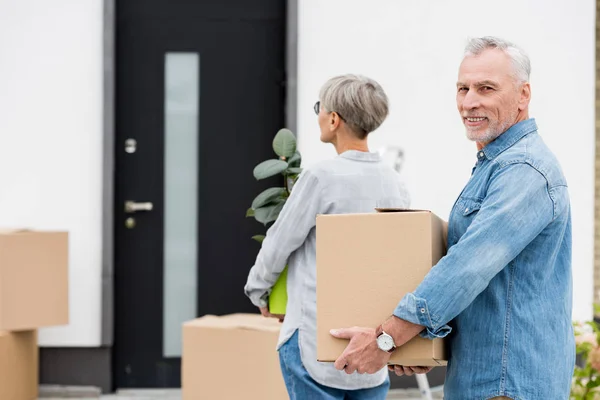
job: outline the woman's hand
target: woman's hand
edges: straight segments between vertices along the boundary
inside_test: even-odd
[[[285,316],[284,314],[271,314],[268,308],[269,307],[259,307],[261,314],[265,317],[270,318],[274,318],[278,319],[281,324],[284,320]]]

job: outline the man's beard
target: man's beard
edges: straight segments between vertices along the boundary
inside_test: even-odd
[[[518,108],[508,116],[505,120],[501,121],[492,121],[488,118],[488,127],[483,133],[479,133],[466,127],[466,135],[469,140],[478,142],[483,143],[489,143],[496,139],[513,125],[517,117],[518,113]]]

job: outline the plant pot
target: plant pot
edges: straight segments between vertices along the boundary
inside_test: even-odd
[[[269,312],[273,314],[279,314],[286,315],[287,297],[287,274],[288,268],[286,266],[280,275],[273,288],[269,296]]]

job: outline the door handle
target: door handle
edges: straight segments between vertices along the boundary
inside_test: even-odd
[[[128,213],[133,213],[141,211],[152,211],[153,207],[153,203],[151,202],[137,202],[129,200],[125,201],[125,212]]]

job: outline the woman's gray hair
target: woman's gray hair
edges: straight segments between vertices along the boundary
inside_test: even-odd
[[[381,85],[372,79],[358,75],[347,74],[329,79],[321,89],[319,97],[322,108],[329,112],[336,112],[354,132],[363,138],[376,129],[384,122],[389,112],[388,99]]]
[[[530,59],[524,50],[512,43],[496,37],[488,36],[484,37],[470,39],[465,48],[464,56],[476,56],[488,49],[497,49],[501,50],[508,55],[512,62],[514,70],[514,76],[518,83],[524,83],[529,81],[531,70]]]

